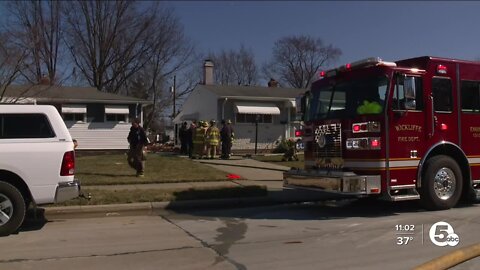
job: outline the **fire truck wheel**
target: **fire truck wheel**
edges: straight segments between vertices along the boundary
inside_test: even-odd
[[[426,163],[422,181],[422,187],[420,191],[422,205],[429,210],[442,210],[454,207],[460,199],[462,193],[463,181],[462,174],[459,166],[452,158],[442,155],[431,157]]]

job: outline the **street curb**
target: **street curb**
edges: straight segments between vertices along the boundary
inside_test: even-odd
[[[68,206],[56,207],[45,207],[45,216],[58,216],[76,214],[104,214],[126,212],[154,212],[157,210],[183,210],[209,208],[217,208],[260,205],[275,204],[281,203],[281,202],[270,200],[267,195],[262,197],[250,197],[240,198],[218,199],[196,200],[175,201],[161,202],[151,202],[139,203],[121,204],[99,205]]]
[[[45,207],[45,216],[54,216],[74,214],[86,214],[101,213],[106,214],[114,212],[154,212],[160,210],[190,210],[210,208],[224,208],[241,207],[264,206],[291,203],[296,203],[322,201],[328,200],[333,198],[320,196],[316,193],[309,196],[304,193],[276,194],[270,191],[267,196],[246,197],[242,197],[222,199],[206,199],[178,201],[156,202],[135,203],[125,204],[95,205],[72,206],[52,207]]]

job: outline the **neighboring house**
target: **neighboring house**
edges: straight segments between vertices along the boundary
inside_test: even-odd
[[[75,139],[79,142],[78,150],[98,150],[121,149],[128,149],[128,143],[126,139],[131,126],[130,119],[137,117],[143,121],[143,113],[142,106],[152,103],[146,100],[120,95],[102,92],[90,87],[74,87],[41,85],[29,86],[14,86],[12,85],[7,88],[2,103],[8,103],[14,101],[18,103],[41,104],[47,104],[55,106],[62,116],[65,122],[73,139]]]
[[[275,143],[286,138],[294,137],[294,131],[300,124],[296,121],[295,104],[295,98],[306,91],[305,89],[282,88],[278,87],[244,86],[231,86],[213,85],[213,63],[206,61],[204,68],[204,84],[197,85],[184,103],[181,112],[174,118],[174,123],[179,126],[183,121],[204,120],[216,120],[220,129],[222,119],[231,120],[235,133],[235,139],[232,149],[254,149],[256,128],[255,121],[258,115],[258,136],[257,145],[258,149],[271,149],[275,147]]]

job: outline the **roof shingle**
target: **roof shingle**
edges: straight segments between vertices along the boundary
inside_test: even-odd
[[[13,97],[34,98],[40,100],[75,102],[92,102],[115,103],[141,103],[146,104],[151,103],[150,101],[122,95],[102,92],[92,87],[79,87],[57,86],[40,85],[28,86],[10,85],[5,92],[5,97]]]

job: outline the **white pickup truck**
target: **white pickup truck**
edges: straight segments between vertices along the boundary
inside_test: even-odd
[[[0,105],[0,236],[8,235],[16,231],[22,223],[27,209],[30,204],[34,206],[38,205],[62,202],[79,196],[80,190],[80,182],[74,179],[75,159],[74,146],[70,134],[56,108],[48,105]]]

